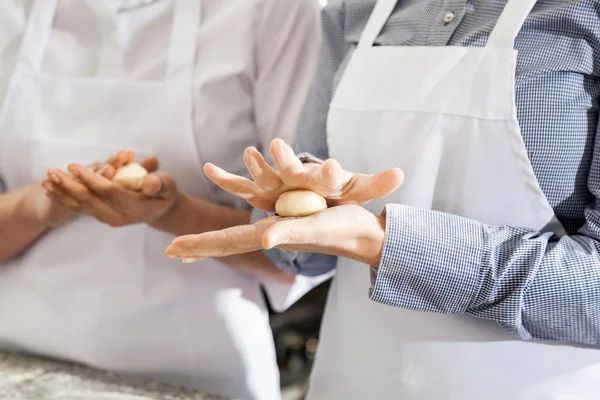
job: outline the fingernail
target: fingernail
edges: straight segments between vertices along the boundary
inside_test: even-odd
[[[200,259],[196,258],[183,258],[182,261],[183,263],[187,264],[195,262],[196,261]]]
[[[170,254],[164,256],[168,259],[177,259],[178,257],[174,255]]]
[[[249,154],[247,157],[247,160],[251,168],[255,170],[259,170],[260,168],[260,167],[257,161],[254,156]]]

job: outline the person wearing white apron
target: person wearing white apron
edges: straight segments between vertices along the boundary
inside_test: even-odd
[[[290,141],[315,68],[320,38],[318,3],[310,1],[223,2],[216,0],[160,0],[142,3],[87,0],[35,0],[1,4],[0,24],[12,40],[3,40],[1,75],[4,91],[0,112],[0,178],[4,191],[0,196],[0,348],[15,349],[199,389],[209,393],[244,399],[280,399],[279,378],[267,308],[260,289],[263,283],[276,310],[283,310],[319,281],[307,279],[266,280],[263,270],[237,264],[238,270],[210,258],[193,267],[164,259],[163,250],[175,235],[205,229],[204,224],[247,223],[250,211],[230,208],[238,203],[209,182],[202,172],[203,162],[214,161],[242,174],[245,166],[238,156],[246,146],[265,147],[273,137],[284,134]],[[132,211],[107,209],[128,217],[118,221],[103,218],[103,207],[91,218],[63,208],[58,201],[69,196],[61,184],[78,180],[64,173],[68,165],[103,163],[120,148],[134,151],[138,160],[157,158],[162,172],[153,178],[168,188],[154,198],[141,199],[121,188],[113,194],[131,200]],[[54,200],[47,198],[40,184],[50,170],[58,182],[44,182]],[[10,7],[25,7],[19,13]]]
[[[204,257],[235,246],[228,238],[245,235],[244,247],[269,249],[273,260],[286,260],[298,272],[316,274],[340,255],[328,300],[308,398],[315,399],[505,400],[598,399],[600,388],[600,334],[600,275],[598,207],[589,195],[579,214],[588,223],[567,229],[558,219],[532,168],[552,139],[527,147],[517,117],[515,40],[537,1],[515,0],[493,3],[501,12],[480,46],[375,46],[381,34],[388,42],[403,15],[407,22],[418,7],[414,1],[378,0],[346,65],[329,107],[326,136],[300,134],[314,121],[302,119],[295,148],[333,159],[323,162],[307,155],[296,156],[290,147],[277,140],[271,148],[278,174],[265,163],[250,168],[253,175],[272,178],[255,180],[268,196],[238,177],[228,177],[208,167],[208,176],[226,190],[239,195],[265,211],[271,211],[262,201],[299,186],[322,194],[333,207],[309,217],[289,220],[273,216],[257,221],[255,231],[244,227],[227,229],[228,236],[211,232],[177,238],[166,251],[169,256]],[[550,95],[546,100],[570,111],[551,127],[572,134],[551,151],[551,163],[582,150],[574,144],[593,142],[598,125],[599,79],[589,74],[599,63],[580,57],[572,61],[588,82],[572,86],[574,95],[551,92],[553,79],[534,87]],[[571,25],[573,32],[545,48],[555,52],[566,44],[574,53],[585,34],[584,24],[565,24],[563,19],[586,21],[590,29],[598,25],[597,2],[541,2],[535,21],[549,20],[548,30]],[[572,156],[586,160],[591,194],[600,196],[598,141],[592,155]],[[363,11],[358,2],[343,1],[347,18],[324,14],[324,30],[341,20],[348,24]],[[552,58],[540,51],[565,78],[565,86],[571,79],[559,56]],[[312,107],[327,87],[318,80],[307,103]],[[532,22],[525,38],[545,30]],[[568,187],[575,198],[574,179],[554,185]],[[328,64],[322,63],[319,76],[333,75]],[[447,26],[458,16],[458,10],[443,17]],[[554,167],[550,173],[568,177],[571,173]],[[567,104],[581,99],[581,108],[569,109]],[[480,1],[471,3],[475,10],[487,10]],[[525,53],[533,45],[520,40]],[[524,68],[536,65],[528,56]],[[395,24],[385,25],[395,12]],[[324,37],[327,50],[336,50]],[[431,1],[429,12],[440,5]],[[570,144],[569,155],[560,154]],[[385,216],[377,216],[385,205]]]

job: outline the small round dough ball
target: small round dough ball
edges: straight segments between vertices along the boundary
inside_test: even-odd
[[[314,192],[307,190],[294,190],[281,194],[277,201],[275,207],[277,214],[283,217],[303,217],[311,215],[324,210],[327,208],[326,200],[321,196]]]
[[[147,170],[137,163],[131,163],[122,167],[117,170],[115,175],[112,180],[127,189],[137,191],[141,190],[144,179],[148,174]]]

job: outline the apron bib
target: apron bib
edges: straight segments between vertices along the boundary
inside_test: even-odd
[[[163,252],[174,236],[142,225],[112,228],[87,217],[82,217],[46,235],[21,257],[0,268],[0,344],[115,371],[139,375],[193,387],[209,392],[244,398],[278,399],[280,395],[272,335],[258,282],[233,270],[214,260],[205,260],[192,267],[166,260]],[[106,44],[98,77],[82,78],[44,74],[40,71],[58,0],[38,0],[34,4],[24,37],[16,71],[10,82],[0,115],[0,166],[8,191],[43,179],[48,168],[66,168],[67,163],[76,162],[85,165],[106,159],[119,148],[136,150],[139,159],[155,154],[161,162],[161,169],[172,174],[182,191],[211,201],[211,187],[203,173],[201,147],[192,127],[193,79],[200,11],[200,0],[175,0],[173,27],[168,53],[165,79],[157,81],[129,81],[109,77],[122,66]]]
[[[398,0],[379,0],[331,102],[328,118],[328,139],[330,155],[349,170],[370,173],[397,166],[405,171],[405,183],[395,194],[368,204],[369,211],[379,213],[386,203],[397,203],[456,214],[489,224],[521,226],[562,235],[566,232],[557,220],[534,175],[517,121],[514,95],[516,62],[514,40],[536,0],[510,0],[484,48],[373,46],[374,42],[395,6]],[[384,306],[369,300],[367,295],[370,285],[369,266],[347,259],[340,259],[328,300],[318,355],[311,383],[310,399],[505,400],[597,399],[600,392],[600,354],[597,350],[518,340],[495,323],[465,315],[455,316],[434,314]]]

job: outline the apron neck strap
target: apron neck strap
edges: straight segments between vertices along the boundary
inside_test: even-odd
[[[509,49],[513,49],[516,36],[517,36],[535,4],[537,0],[508,0],[508,1],[502,13],[488,39],[486,47]]]
[[[399,0],[378,0],[365,27],[358,44],[358,48],[365,48],[372,47],[393,11],[398,1]]]
[[[174,15],[170,40],[167,57],[166,80],[178,80],[189,84],[193,77],[197,43],[197,38],[201,15],[201,0],[174,0]],[[36,0],[33,4],[21,44],[19,55],[19,67],[34,73],[40,72],[43,59],[51,32],[54,19],[58,5],[58,0]]]
[[[498,21],[487,42],[487,47],[504,48],[514,49],[514,41],[537,0],[508,0],[507,4]],[[382,30],[399,0],[378,0],[365,27],[359,42],[358,48],[372,47]]]
[[[196,56],[198,31],[200,24],[202,7],[201,0],[175,0],[174,16],[170,41],[167,58],[166,80],[177,80],[192,83]]]
[[[44,55],[51,32],[56,11],[58,4],[58,0],[36,0],[33,4],[23,36],[19,52],[18,67],[23,68],[34,73],[39,73]]]

